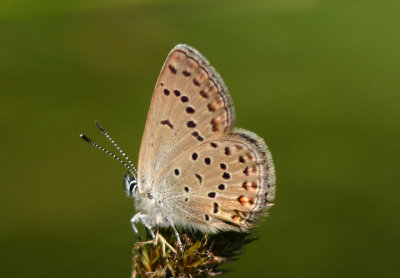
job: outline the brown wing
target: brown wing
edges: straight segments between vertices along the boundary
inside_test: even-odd
[[[250,229],[254,222],[271,203],[275,194],[275,172],[270,152],[262,139],[255,134],[241,129],[233,129],[235,116],[231,98],[221,78],[200,53],[186,45],[178,45],[169,54],[159,76],[153,96],[141,145],[139,160],[139,189],[152,194],[176,225],[191,226],[211,232],[222,230],[234,230],[245,231]]]
[[[155,182],[158,191],[168,190],[168,198],[163,200],[164,206],[173,209],[172,217],[175,217],[174,222],[183,226],[191,226],[209,232],[216,232],[222,230],[248,231],[253,227],[255,222],[266,208],[272,205],[275,194],[275,174],[272,159],[269,151],[263,140],[255,134],[242,129],[235,129],[232,133],[228,133],[219,139],[205,142],[186,151],[168,164],[159,174]]]
[[[156,175],[171,161],[184,150],[214,139],[220,138],[225,134],[230,132],[234,124],[235,115],[230,96],[222,80],[206,59],[194,49],[185,45],[177,45],[169,54],[162,69],[156,84],[151,103],[142,140],[139,157],[138,170],[139,190],[144,191],[152,187]]]

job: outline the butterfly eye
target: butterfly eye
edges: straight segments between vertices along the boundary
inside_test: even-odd
[[[125,177],[125,187],[126,193],[131,197],[136,190],[137,186],[137,180],[135,178],[131,178],[130,176],[126,174]]]
[[[129,187],[129,191],[132,193],[134,191],[137,184],[137,183],[135,180],[131,182]]]

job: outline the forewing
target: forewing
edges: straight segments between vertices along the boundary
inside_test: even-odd
[[[155,177],[167,164],[188,149],[199,146],[206,141],[217,139],[230,132],[234,124],[234,113],[231,100],[223,81],[205,58],[195,50],[185,45],[177,45],[169,54],[162,69],[156,84],[151,103],[141,144],[138,166],[139,184],[139,190],[144,191],[153,186]]]

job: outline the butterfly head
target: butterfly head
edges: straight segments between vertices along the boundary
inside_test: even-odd
[[[126,192],[129,197],[131,197],[136,193],[137,187],[137,179],[134,177],[132,177],[128,174],[130,173],[126,173],[124,177],[124,187]]]

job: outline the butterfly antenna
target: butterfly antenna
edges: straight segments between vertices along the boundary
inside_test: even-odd
[[[104,129],[98,121],[95,121],[95,123],[97,127],[103,134],[114,146],[121,154],[127,161],[133,170],[134,170],[136,174],[137,176],[137,171],[135,167],[129,158],[125,153],[116,143]]]
[[[118,161],[125,166],[135,179],[136,181],[136,175],[133,171],[122,159],[118,157],[113,153],[105,149],[97,144],[85,135],[84,134],[80,134],[80,136],[83,140],[87,142],[96,148],[104,152],[114,158]]]

